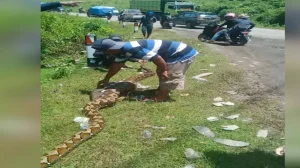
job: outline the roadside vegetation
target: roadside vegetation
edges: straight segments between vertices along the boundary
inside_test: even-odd
[[[274,151],[277,147],[282,146],[284,142],[280,139],[283,135],[284,123],[283,118],[274,113],[277,104],[261,97],[260,101],[254,102],[247,90],[247,84],[244,80],[244,72],[229,64],[226,58],[208,49],[198,41],[178,36],[174,32],[155,28],[152,38],[182,41],[196,48],[200,54],[187,73],[186,80],[186,89],[182,92],[173,91],[172,96],[173,102],[157,103],[145,103],[125,100],[112,107],[99,110],[106,120],[105,128],[101,132],[72,151],[55,165],[54,168],[71,168],[79,167],[83,168],[96,167],[125,168],[144,168],[163,167],[167,168],[182,167],[188,164],[193,164],[197,167],[214,168],[214,167],[235,168],[265,167],[276,168],[284,167],[284,158],[275,156]],[[133,33],[132,25],[128,24],[126,28],[122,28],[117,22],[108,23],[100,19],[43,13],[41,17],[42,51],[41,86],[41,155],[67,139],[79,130],[79,125],[72,120],[76,117],[83,116],[80,110],[89,101],[89,94],[95,87],[98,80],[106,74],[104,69],[83,69],[86,65],[86,55],[80,52],[85,50],[84,35],[88,33],[95,33],[99,38],[106,37],[113,32],[122,35],[126,41],[141,39],[141,32]],[[225,138],[248,142],[250,146],[242,148],[229,147],[215,142],[191,129],[197,125],[207,126],[215,133],[218,138]],[[127,63],[134,67],[123,70],[111,80],[116,81],[138,74],[138,64]],[[212,105],[214,97],[221,96],[224,100],[234,102],[235,106],[216,107]],[[199,152],[200,158],[193,160],[186,159],[184,153],[187,147]],[[206,78],[208,82],[198,82],[191,77],[206,72],[214,72]],[[156,76],[140,82],[155,89],[158,83]],[[232,132],[222,130],[222,125],[237,124],[240,128]],[[255,136],[259,129],[269,129],[269,134],[267,138],[259,138]],[[152,138],[148,140],[143,140],[141,132],[146,129],[152,132]],[[241,114],[238,120],[227,120],[219,115]],[[165,126],[166,130],[157,130],[143,127],[147,124],[157,126]],[[165,142],[158,139],[167,137],[177,137],[175,142]],[[217,116],[221,120],[214,122],[206,121],[208,116]],[[224,91],[235,90],[239,95],[230,95]],[[241,120],[250,117],[252,122],[246,123]],[[151,62],[145,65],[154,70],[154,66]],[[172,120],[165,117],[174,116]],[[210,64],[216,64],[216,67],[211,67]],[[244,95],[251,97],[245,100]],[[181,94],[188,94],[188,96],[181,96]]]
[[[285,0],[189,0],[197,5],[195,6],[200,6],[200,11],[213,12],[217,14],[222,17],[228,12],[234,12],[238,14],[243,13],[247,13],[251,17],[252,21],[256,23],[258,28],[259,27],[273,28],[284,29],[285,27]],[[86,0],[80,5],[86,9],[90,8],[92,5],[107,6],[111,6],[115,7],[120,11],[126,8],[129,8],[129,0]],[[74,12],[78,12],[78,8],[71,8]],[[54,0],[44,0],[47,1],[56,1]]]

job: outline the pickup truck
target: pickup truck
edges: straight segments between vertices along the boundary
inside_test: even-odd
[[[173,23],[173,27],[175,27],[177,25],[186,25],[187,28],[193,28],[196,26],[205,26],[213,22],[219,23],[220,22],[220,18],[214,13],[208,12],[182,12],[177,15],[173,17],[172,16]]]

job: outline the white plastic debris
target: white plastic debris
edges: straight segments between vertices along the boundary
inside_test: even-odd
[[[76,119],[75,117],[73,121],[78,123],[87,122],[89,121],[89,118],[83,117],[76,117]]]
[[[224,105],[220,102],[216,102],[218,103],[213,103],[213,105],[219,107],[223,106]]]
[[[203,126],[193,126],[193,129],[200,133],[201,134],[205,136],[213,138],[211,137],[215,137],[214,133],[208,128]]]
[[[210,64],[210,67],[216,67],[216,64]]]
[[[179,95],[185,97],[190,95],[188,94],[190,93],[185,93],[187,94],[181,94]]]
[[[242,147],[249,146],[249,143],[241,141],[237,141],[229,139],[225,139],[215,138],[213,140],[218,143],[220,143],[228,146],[237,147]]]
[[[216,121],[220,120],[216,117],[212,116],[210,117],[208,117],[207,120],[210,121]]]
[[[224,100],[220,97],[217,97],[213,99],[213,101],[218,102],[220,102]]]
[[[60,87],[64,86],[62,85],[64,84],[59,84]]]
[[[257,137],[259,137],[266,138],[268,134],[268,130],[259,130],[257,133]]]
[[[234,106],[234,103],[230,102],[220,102],[224,105],[230,106]]]
[[[166,127],[161,127],[149,125],[146,125],[143,127],[147,128],[160,129],[166,129]]]
[[[187,165],[183,168],[195,168],[195,165],[193,164],[188,164],[190,165]]]
[[[166,116],[167,119],[174,119],[176,117],[174,116]]]
[[[199,81],[200,83],[200,81],[204,81],[207,82],[208,80],[203,78],[199,78],[193,77],[193,79],[195,79]]]
[[[162,138],[159,140],[166,141],[176,141],[178,139],[174,137],[170,137],[168,138]]]
[[[143,74],[145,72],[138,72],[138,74]]]
[[[254,119],[250,118],[245,118],[247,119],[243,119],[242,121],[247,123],[252,121]]]
[[[234,91],[226,91],[228,94],[235,95],[238,93]]]
[[[203,73],[196,76],[194,77],[200,77],[200,78],[214,74],[210,72],[206,73]]]
[[[228,125],[226,126],[222,126],[224,130],[232,131],[237,129],[240,128],[236,125]]]
[[[83,108],[78,108],[79,111],[83,111]]]
[[[200,157],[198,153],[198,152],[195,151],[191,148],[187,148],[184,153],[187,159],[195,159]]]
[[[224,118],[229,119],[231,120],[239,118],[239,115],[241,114],[233,114],[235,115],[231,115]]]
[[[137,83],[137,88],[140,89],[147,89],[151,87],[149,86],[145,86],[139,83]]]
[[[150,131],[146,130],[145,129],[142,133],[143,138],[146,139],[150,139],[152,136]]]
[[[89,118],[83,117],[76,117],[76,119],[75,117],[73,121],[79,123],[80,125],[80,129],[82,129],[83,130],[88,128],[89,126]]]

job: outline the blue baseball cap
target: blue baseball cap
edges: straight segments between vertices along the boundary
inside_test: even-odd
[[[102,39],[97,40],[92,44],[92,48],[97,50],[104,51],[109,50],[107,49],[114,50],[118,50],[122,48],[123,48],[126,43],[127,42],[115,41],[113,40],[108,38],[104,38]]]

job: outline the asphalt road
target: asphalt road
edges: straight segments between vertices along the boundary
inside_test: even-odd
[[[255,87],[261,94],[263,93],[276,96],[283,100],[284,93],[285,75],[284,67],[285,61],[285,31],[283,30],[268,29],[258,28],[253,28],[251,32],[252,40],[245,46],[228,46],[213,44],[204,43],[205,45],[227,57],[233,66],[237,66],[243,69],[247,72],[251,86]],[[175,31],[179,35],[180,35],[192,38],[196,38],[203,30],[202,28],[188,29],[183,26],[178,25],[174,28],[167,31]],[[154,25],[155,28],[161,28],[161,27],[158,21]],[[112,21],[117,21],[117,17],[115,15],[112,19]],[[86,16],[86,14],[79,14],[79,16]],[[77,13],[69,13],[72,15],[77,15]],[[127,23],[128,26],[134,23]]]
[[[260,94],[264,93],[270,95],[279,97],[282,101],[284,95],[285,73],[284,67],[285,63],[285,31],[283,30],[264,29],[260,28],[254,28],[251,33],[252,37],[251,41],[245,46],[231,46],[218,44],[214,44],[204,43],[205,45],[227,57],[230,62],[235,66],[237,66],[243,69],[248,73],[248,77],[252,86],[261,91]],[[196,38],[203,31],[201,28],[191,29],[187,29],[183,27],[177,27],[172,30],[181,35],[192,38]]]

